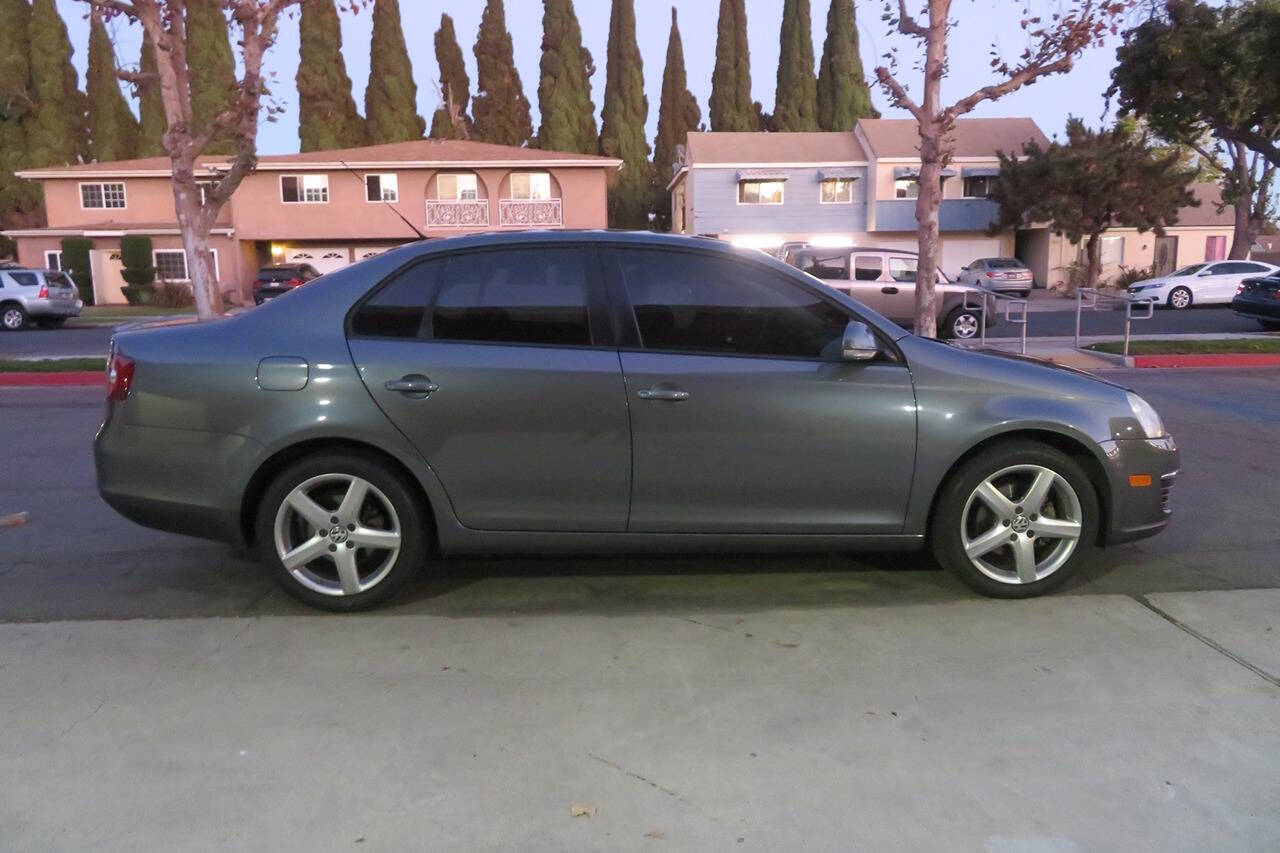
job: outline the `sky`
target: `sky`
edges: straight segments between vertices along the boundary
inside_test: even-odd
[[[645,87],[649,103],[648,136],[651,144],[655,132],[672,5],[678,11],[689,83],[707,122],[719,3],[714,0],[636,0],[637,37],[644,63]],[[1076,115],[1092,125],[1100,123],[1117,39],[1086,52],[1069,74],[1048,78],[1000,100],[980,106],[972,116],[1031,116],[1050,137],[1061,132],[1069,115]],[[1026,44],[1015,14],[1023,0],[958,0],[952,11],[958,25],[952,30],[950,74],[944,82],[943,97],[949,102],[991,82],[989,54],[993,44],[1012,57]],[[418,89],[419,113],[429,121],[440,100],[433,82],[439,77],[432,40],[442,12],[452,15],[475,90],[476,76],[472,49],[485,0],[400,0],[402,23]],[[285,22],[265,65],[277,75],[270,88],[284,112],[260,127],[259,152],[266,154],[294,152],[298,149],[296,75],[298,48],[297,12]],[[770,112],[775,94],[783,0],[746,0],[753,95]],[[919,91],[922,75],[911,67],[915,43],[885,30],[880,0],[855,0],[863,60],[868,79],[886,51],[897,44],[900,58],[899,78],[913,95]],[[506,0],[507,24],[513,38],[516,66],[533,109],[536,132],[542,4],[539,0]],[[609,0],[576,0],[585,45],[595,58],[597,70],[592,80],[592,96],[598,112],[602,105],[610,6]],[[363,95],[368,76],[371,17],[368,11],[343,17],[344,56],[356,101],[363,114]],[[77,0],[55,0],[67,24],[83,86],[88,37],[87,5]],[[119,61],[127,67],[136,65],[141,42],[141,29],[118,19],[110,23]],[[815,62],[821,58],[829,0],[811,0]],[[907,117],[905,111],[890,107],[884,93],[872,84],[872,98],[884,117]],[[1033,6],[1054,6],[1058,0],[1031,0]]]

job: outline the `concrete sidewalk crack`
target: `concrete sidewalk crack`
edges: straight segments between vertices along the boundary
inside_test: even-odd
[[[587,753],[590,758],[643,783],[661,792],[686,804],[691,805],[688,800],[675,791],[662,786],[651,780],[639,774],[625,768],[607,759],[592,753]]]
[[[1280,677],[1269,672],[1254,664],[1181,621],[1150,601],[1143,595],[1134,594],[1129,596],[1134,601],[1185,633],[1217,652],[1260,677],[1276,687],[1280,688]]]

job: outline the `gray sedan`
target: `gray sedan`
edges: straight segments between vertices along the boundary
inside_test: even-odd
[[[1086,563],[1095,547],[1151,536],[1166,525],[1179,454],[1156,413],[1138,396],[1114,385],[1036,362],[968,351],[912,336],[866,307],[778,260],[704,240],[647,234],[563,233],[485,235],[412,244],[340,270],[235,318],[117,333],[111,347],[107,415],[94,445],[100,493],[121,513],[147,526],[250,544],[286,591],[317,608],[346,611],[378,604],[436,556],[462,553],[864,550],[931,548],[937,558],[977,591],[998,597],[1028,597],[1056,588]]]

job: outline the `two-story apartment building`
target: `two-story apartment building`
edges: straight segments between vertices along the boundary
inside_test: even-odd
[[[916,249],[915,205],[920,191],[917,123],[910,119],[862,119],[851,133],[690,133],[671,181],[673,231],[721,238],[768,251],[789,241]],[[1079,248],[1052,234],[1047,225],[989,235],[986,230],[997,215],[997,205],[987,197],[999,167],[998,152],[1020,152],[1028,140],[1047,146],[1048,139],[1030,118],[959,119],[952,135],[952,160],[943,173],[943,200],[939,211],[943,270],[954,278],[966,264],[981,257],[1019,257],[1031,267],[1039,287],[1065,280],[1068,266],[1078,258]],[[1232,232],[1231,213],[1217,209],[1215,188],[1197,185],[1202,206],[1185,210],[1178,224],[1161,238],[1125,227],[1109,230],[1103,244],[1104,274],[1113,274],[1121,267],[1173,266],[1223,257]]]
[[[221,288],[244,297],[259,267],[274,262],[308,262],[324,273],[419,237],[414,228],[431,238],[487,230],[534,228],[606,228],[608,183],[623,165],[614,158],[451,140],[420,140],[339,150],[263,156],[220,213],[210,243]],[[48,227],[6,232],[17,241],[20,262],[31,265],[59,267],[61,239],[70,236],[91,238],[95,296],[100,304],[121,302],[120,237],[139,233],[152,238],[157,270],[167,281],[187,281],[187,265],[176,222],[169,160],[164,157],[29,170],[19,176],[42,182],[45,196]],[[202,157],[198,177],[215,180],[226,158]]]

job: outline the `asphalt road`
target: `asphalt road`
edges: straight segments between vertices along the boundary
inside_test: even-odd
[[[227,546],[146,530],[117,517],[94,492],[89,442],[102,411],[98,391],[0,389],[0,513],[29,510],[30,524],[0,532],[0,849],[123,849],[811,850],[949,849],[1015,851],[1280,849],[1280,628],[1280,538],[1274,496],[1280,472],[1280,370],[1109,371],[1157,405],[1185,453],[1172,527],[1157,538],[1108,550],[1062,594],[1030,602],[981,601],[918,555],[863,556],[468,559],[435,564],[388,609],[353,617],[317,616],[277,591],[248,557]],[[598,809],[593,816],[571,817],[573,803]]]
[[[30,330],[13,333],[0,333],[0,358],[15,357],[83,355],[105,354],[112,330],[106,328],[68,328],[53,330]],[[1133,335],[1145,335],[1208,333],[1257,333],[1261,330],[1256,322],[1238,317],[1225,307],[1206,307],[1180,311],[1158,310],[1152,320],[1133,322]],[[1074,303],[1056,300],[1048,304],[1040,303],[1030,317],[1028,332],[1029,337],[1057,337],[1073,335],[1075,330]],[[1085,335],[1121,335],[1124,328],[1124,311],[1109,310],[1085,312],[1081,327]],[[989,329],[988,336],[1020,336],[1021,327],[1000,320]]]

